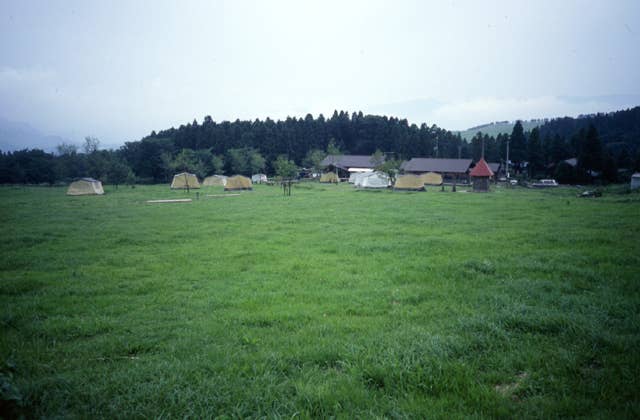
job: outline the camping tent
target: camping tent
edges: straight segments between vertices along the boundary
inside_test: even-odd
[[[356,187],[365,188],[386,188],[390,186],[390,181],[388,175],[382,172],[373,172],[365,175],[359,178],[358,183],[356,183]]]
[[[329,172],[327,173],[323,173],[320,178],[319,182],[324,183],[338,183],[339,179],[337,175],[333,172]]]
[[[227,182],[227,177],[223,175],[211,175],[213,176],[206,177],[203,181],[202,186],[225,186]]]
[[[236,176],[229,177],[226,184],[224,189],[225,191],[244,190],[252,190],[252,181],[248,178],[241,175],[234,175]]]
[[[70,184],[67,191],[66,195],[100,195],[104,194],[104,191],[101,182],[92,178],[82,178],[75,181]]]
[[[349,168],[348,173],[349,171],[349,180],[348,182],[353,184],[359,176],[365,175],[369,174],[373,172],[373,169],[365,168]]]
[[[251,178],[252,183],[260,183],[267,182],[268,180],[266,175],[264,174],[253,174]]]
[[[353,184],[358,187],[364,177],[369,175],[371,173],[367,173],[359,172],[357,173],[353,173],[350,175],[349,182]]]
[[[443,181],[443,179],[442,175],[432,172],[428,172],[421,175],[424,184],[429,185],[437,186],[442,185]]]
[[[195,174],[184,172],[174,175],[173,180],[171,184],[171,189],[195,189],[200,188],[200,184]]]
[[[405,174],[407,175],[402,175],[397,177],[394,187],[394,190],[407,190],[424,191],[424,182],[421,176],[409,174]]]

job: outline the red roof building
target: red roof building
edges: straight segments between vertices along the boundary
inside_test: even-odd
[[[494,174],[485,160],[482,157],[476,164],[474,168],[471,170],[470,175],[473,180],[473,190],[477,192],[489,192],[489,180]]]
[[[493,171],[490,168],[486,161],[482,158],[476,163],[476,164],[474,168],[471,170],[470,175],[473,177],[490,177],[494,175]]]

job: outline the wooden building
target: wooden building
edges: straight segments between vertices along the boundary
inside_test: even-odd
[[[381,162],[374,162],[371,155],[327,155],[320,164],[328,171],[335,171],[340,178],[349,178],[351,173],[357,173],[372,172],[379,163],[384,163],[384,156]]]
[[[482,157],[476,164],[474,168],[471,170],[470,175],[472,179],[473,187],[473,192],[489,192],[490,180],[494,174],[493,172],[485,160]]]
[[[468,175],[472,160],[470,159],[450,159],[428,158],[412,158],[412,159],[403,163],[401,169],[406,173],[418,175],[425,174],[431,172],[440,174],[444,178],[450,181],[468,181]]]

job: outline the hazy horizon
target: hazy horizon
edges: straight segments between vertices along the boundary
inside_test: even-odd
[[[459,1],[443,3],[414,1],[388,2],[239,2],[30,2],[0,2],[0,120],[26,123],[42,134],[80,142],[84,136],[96,136],[104,146],[116,146],[156,131],[211,116],[215,121],[297,117],[322,114],[329,118],[334,110],[393,116],[457,131],[493,121],[557,117],[611,111],[640,105],[640,2],[622,1],[613,3],[580,1],[554,2]]]

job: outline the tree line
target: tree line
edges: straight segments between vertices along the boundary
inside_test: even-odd
[[[100,150],[98,139],[87,137],[82,147],[61,143],[54,154],[33,148],[5,153],[0,152],[0,183],[48,183],[65,182],[78,177],[93,177],[111,184],[168,182],[177,171],[191,171],[202,177],[212,174],[251,174],[261,172],[283,176],[293,176],[300,166],[319,170],[319,161],[329,153],[369,155],[379,152],[396,161],[415,157],[470,158],[477,162],[484,150],[485,161],[505,163],[508,143],[511,174],[523,177],[556,176],[561,182],[589,182],[595,177],[612,182],[618,180],[618,169],[640,170],[640,106],[632,109],[613,113],[547,120],[541,126],[525,132],[520,122],[516,123],[511,133],[492,136],[479,132],[468,142],[459,135],[435,126],[409,124],[406,119],[335,111],[329,119],[321,115],[275,121],[270,119],[253,121],[215,122],[208,115],[201,123],[197,121],[151,134],[138,141],[127,142],[117,150]],[[563,163],[570,158],[577,158],[577,165]]]

